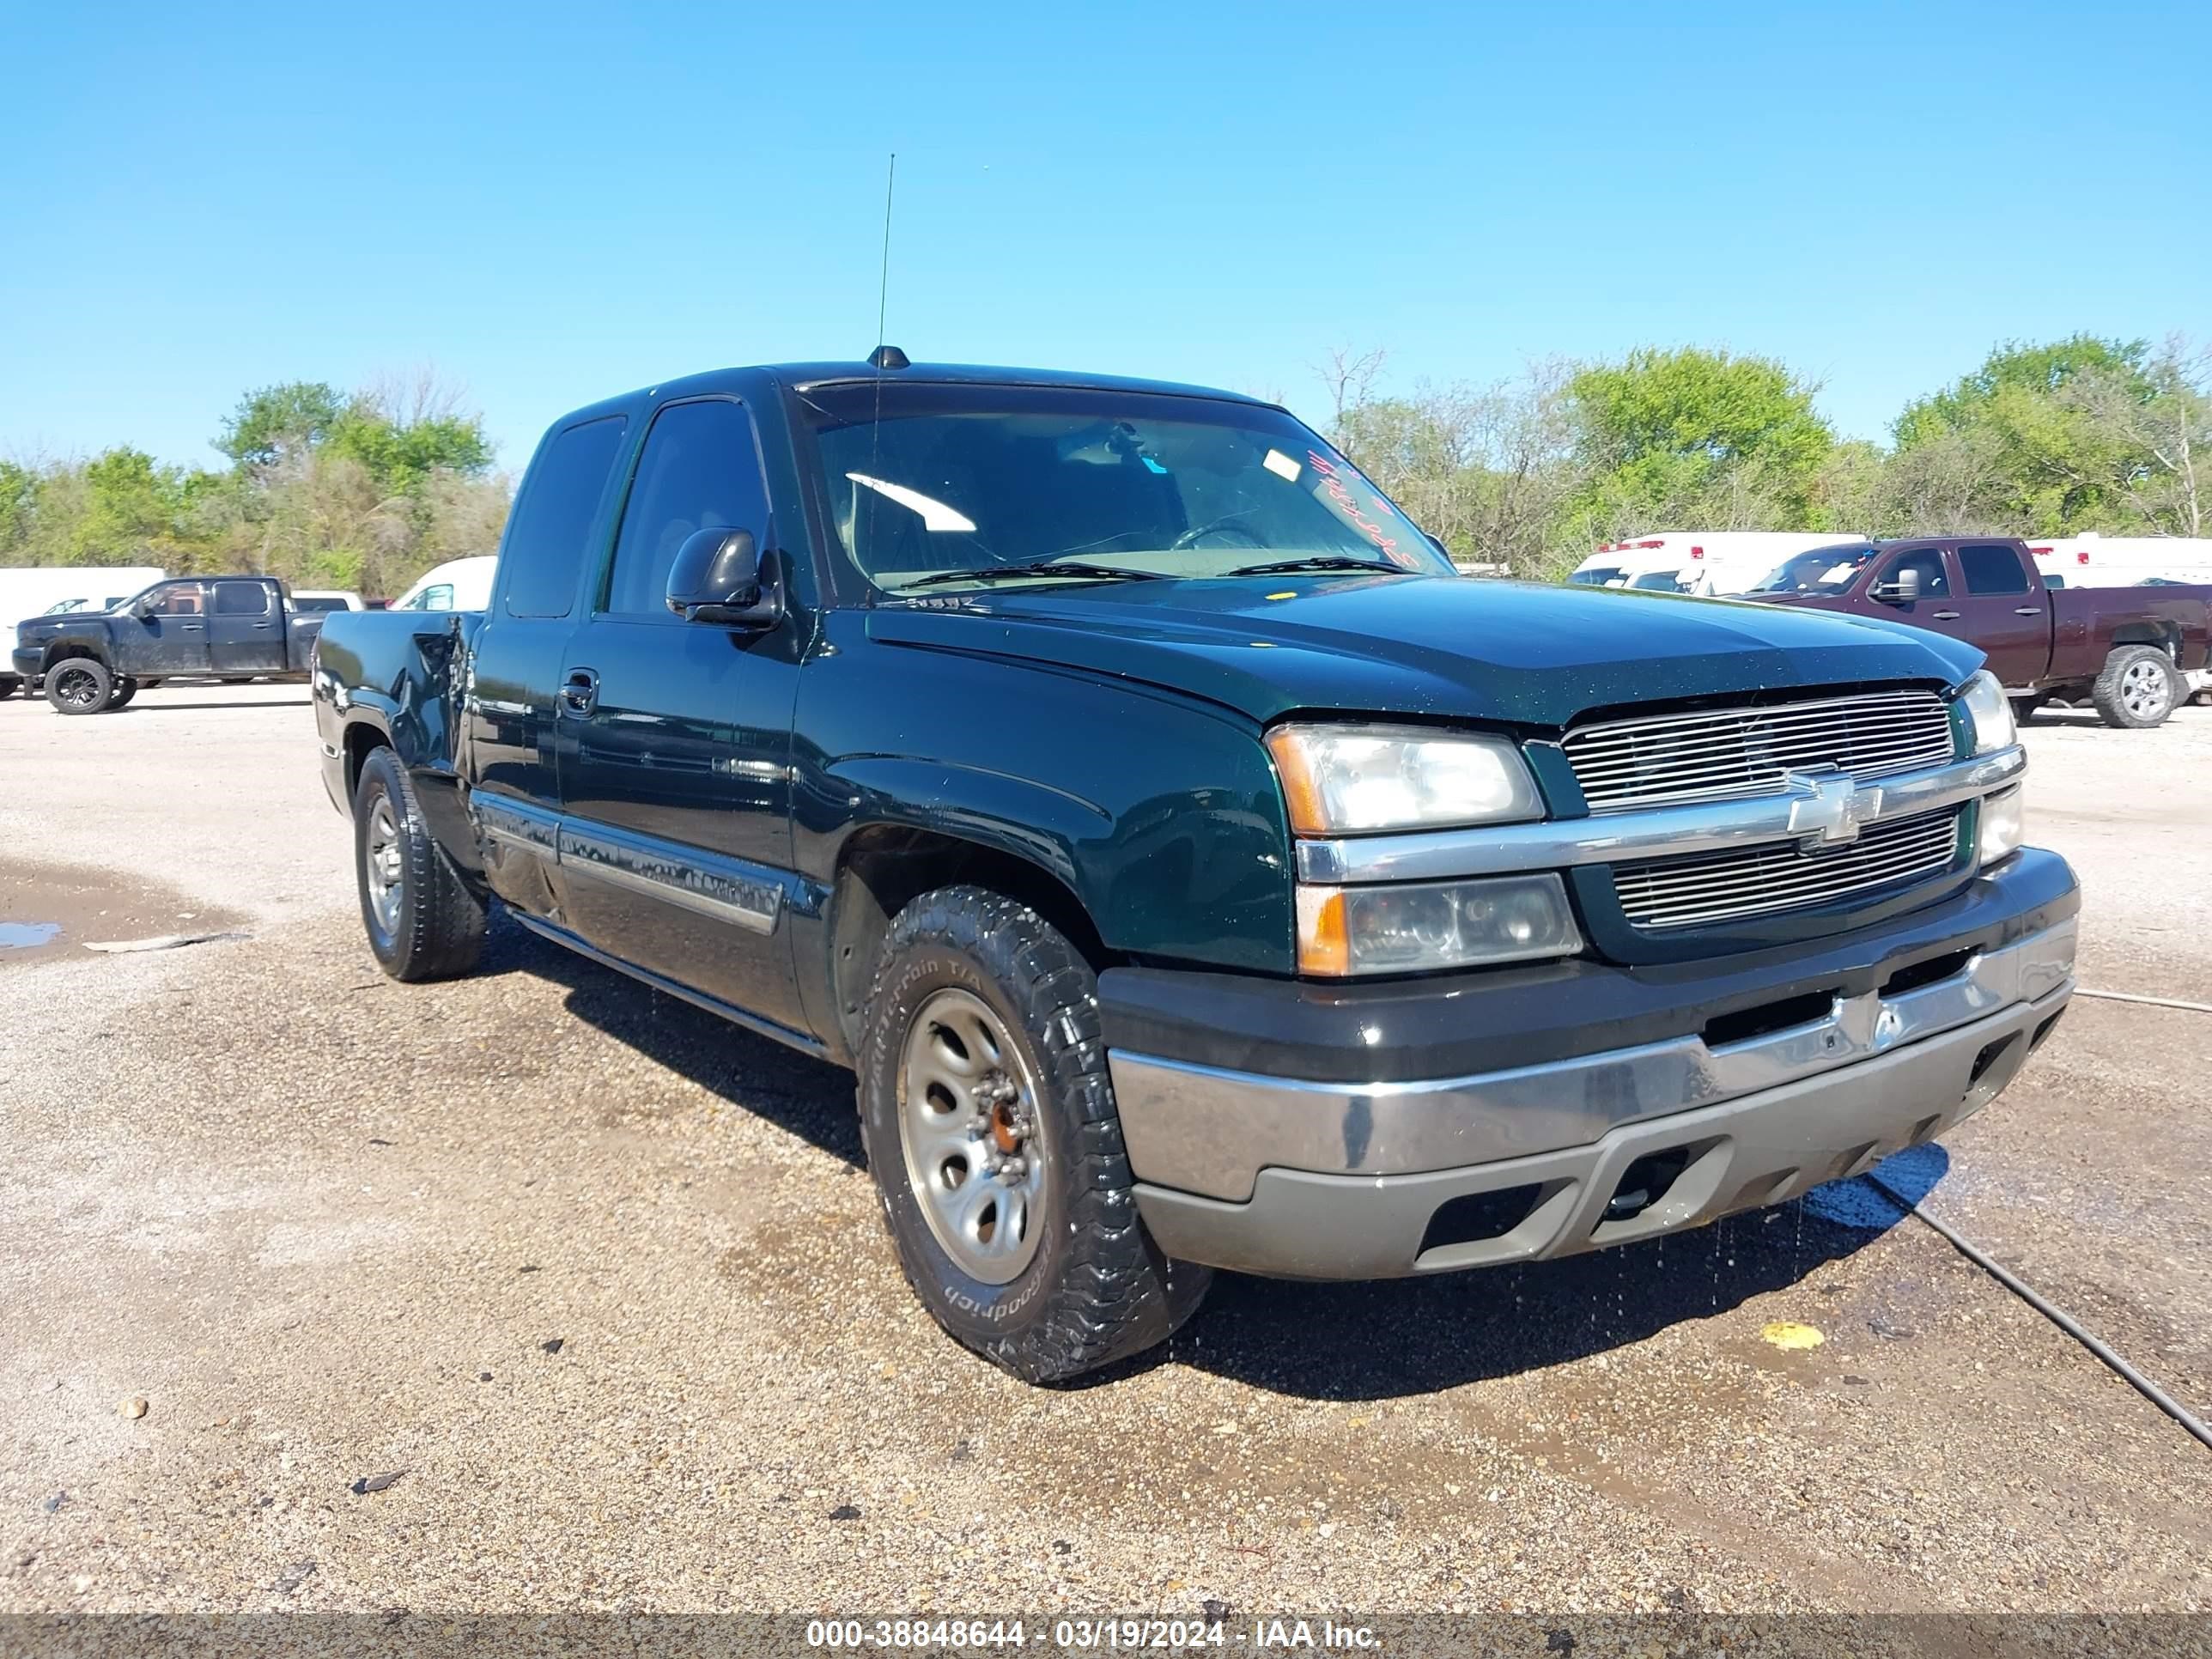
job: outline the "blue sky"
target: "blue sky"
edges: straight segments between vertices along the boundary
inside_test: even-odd
[[[860,355],[873,343],[885,155],[899,152],[887,335],[916,356],[1121,371],[1280,392],[1310,415],[1323,400],[1312,366],[1334,344],[1388,349],[1388,383],[1501,377],[1529,359],[1696,342],[1778,356],[1824,386],[1820,405],[1846,434],[1878,436],[1905,400],[1971,368],[2000,337],[2212,331],[2211,8],[2199,5],[472,5],[362,7],[40,7],[13,17],[0,144],[0,454],[70,453],[129,441],[168,460],[210,463],[206,441],[245,388],[289,378],[353,384],[429,363],[465,386],[514,468],[562,410],[629,387],[723,363]]]

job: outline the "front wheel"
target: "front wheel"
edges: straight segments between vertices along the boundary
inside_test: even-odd
[[[864,1144],[904,1273],[924,1305],[949,1334],[1012,1374],[1031,1382],[1063,1382],[1163,1341],[1197,1310],[1211,1270],[1165,1259],[1138,1216],[1099,1025],[1095,975],[1069,942],[1031,908],[978,887],[955,885],[915,899],[890,924],[870,995],[858,1075]]]
[[[488,921],[486,902],[468,886],[428,830],[410,780],[392,749],[379,746],[364,762],[355,796],[356,870],[362,916],[373,953],[386,975],[406,982],[454,976],[473,970],[481,954]]]
[[[2108,726],[2126,729],[2148,729],[2163,724],[2179,702],[2182,686],[2180,676],[2172,659],[2162,649],[2145,644],[2118,647],[2110,654],[2093,688],[2093,699],[2099,715]]]
[[[13,675],[0,675],[0,700],[3,700],[14,695],[23,684],[21,678]]]
[[[115,688],[112,676],[104,664],[89,658],[69,658],[55,665],[45,675],[45,695],[56,711],[65,715],[82,715],[102,711],[108,707]]]
[[[140,688],[140,681],[127,677],[117,682],[111,691],[106,707],[110,711],[121,708],[131,701]]]

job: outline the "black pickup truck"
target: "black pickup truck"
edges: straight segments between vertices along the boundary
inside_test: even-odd
[[[1428,1273],[1625,1244],[1790,1197],[1944,1132],[2008,1085],[2070,996],[2078,890],[2063,860],[2021,845],[2022,755],[2002,689],[1972,646],[1881,619],[1466,579],[1346,459],[1279,408],[1216,391],[1041,373],[915,366],[887,349],[868,362],[714,372],[577,410],[546,435],[519,492],[487,612],[333,614],[321,635],[313,694],[330,798],[354,819],[361,913],[377,960],[403,981],[468,971],[496,899],[526,928],[750,1029],[855,1069],[864,1145],[912,1287],[948,1332],[1022,1377],[1064,1379],[1161,1340],[1194,1310],[1212,1267],[1319,1279]]]
[[[29,618],[17,624],[11,675],[0,693],[13,692],[17,683],[43,683],[45,695],[57,712],[85,715],[122,708],[141,690],[168,678],[210,678],[230,681],[305,675],[325,617],[293,610],[284,583],[262,575],[179,578],[155,583],[115,608]]]

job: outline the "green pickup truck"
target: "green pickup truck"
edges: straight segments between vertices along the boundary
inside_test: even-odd
[[[1163,1340],[1194,1311],[1213,1267],[1316,1279],[1425,1274],[1625,1244],[1789,1198],[1945,1132],[2005,1087],[2070,996],[2078,888],[2063,860],[2021,845],[2022,756],[2002,690],[1972,646],[1875,618],[1468,580],[1340,453],[1280,408],[1218,391],[1061,374],[914,365],[888,347],[866,361],[714,372],[584,407],[553,426],[520,487],[486,612],[331,614],[311,675],[327,789],[355,823],[361,912],[376,958],[403,981],[466,972],[495,898],[525,927],[739,1024],[854,1069],[864,1140],[896,1251],[915,1291],[951,1334],[1025,1379],[1065,1380]]]

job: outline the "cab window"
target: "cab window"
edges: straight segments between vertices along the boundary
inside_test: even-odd
[[[1965,545],[1958,550],[1967,592],[1973,595],[2022,594],[2029,591],[2028,580],[2019,556],[2014,549],[2001,544]]]
[[[201,583],[173,583],[155,590],[147,608],[148,615],[179,617],[204,615],[206,607],[204,591]]]
[[[270,590],[261,583],[244,581],[221,581],[214,584],[214,613],[219,616],[261,617],[268,613]]]
[[[645,440],[625,508],[600,610],[604,614],[668,619],[666,583],[678,551],[692,535],[702,529],[745,529],[766,544],[768,505],[750,418],[742,405],[725,398],[672,404],[657,416]]]
[[[514,508],[505,540],[505,568],[511,569],[505,600],[507,613],[516,617],[557,618],[570,615],[592,528],[623,442],[628,420],[617,414],[569,426],[548,441],[531,470]]]
[[[1911,550],[1898,555],[1885,566],[1877,579],[1877,586],[1896,582],[1903,572],[1909,569],[1918,572],[1920,596],[1924,599],[1949,597],[1949,587],[1941,550],[1933,548]]]

